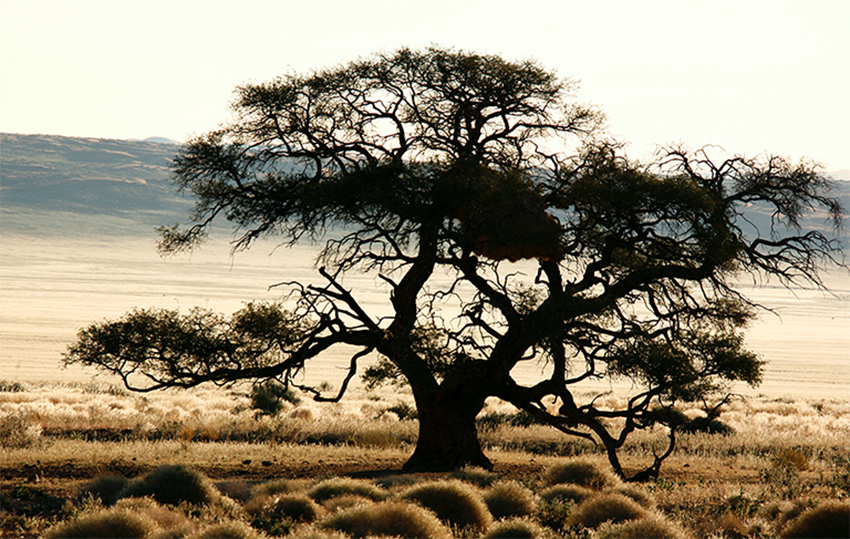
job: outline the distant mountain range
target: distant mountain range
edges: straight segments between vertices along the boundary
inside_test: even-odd
[[[153,226],[185,222],[192,206],[192,200],[178,194],[169,179],[169,164],[179,147],[177,142],[155,136],[141,141],[65,137],[61,136],[5,134],[0,133],[0,228],[4,233],[45,234],[56,236],[67,234],[138,234],[151,235]],[[763,230],[769,220],[767,210],[753,207],[746,216]],[[850,181],[838,183],[839,195],[850,208]],[[850,169],[831,173],[834,178],[850,180]],[[825,227],[823,219],[815,216],[805,226]]]

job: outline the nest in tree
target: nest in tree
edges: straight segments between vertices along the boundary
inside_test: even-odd
[[[470,199],[457,201],[464,205],[454,215],[462,226],[462,231],[471,250],[476,254],[496,261],[530,259],[560,261],[565,257],[560,239],[563,230],[558,221],[546,212],[543,198],[522,178],[502,176],[497,178],[487,178],[483,187],[480,183]]]

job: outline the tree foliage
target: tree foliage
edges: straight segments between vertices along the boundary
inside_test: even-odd
[[[172,168],[177,184],[197,200],[191,226],[162,228],[160,249],[170,253],[196,246],[219,216],[233,223],[239,249],[266,235],[294,243],[307,238],[326,240],[319,256],[324,285],[293,283],[279,305],[250,305],[228,320],[208,312],[135,311],[120,321],[89,327],[67,354],[67,361],[95,365],[123,376],[128,387],[153,388],[274,378],[291,385],[310,359],[338,344],[356,347],[340,392],[331,398],[310,387],[316,398],[340,399],[361,358],[377,350],[380,360],[366,370],[368,384],[399,379],[411,386],[418,409],[421,436],[408,467],[422,469],[490,464],[478,445],[474,419],[488,397],[499,397],[569,435],[592,439],[604,446],[615,472],[624,475],[616,453],[631,432],[665,421],[657,409],[671,409],[677,400],[720,398],[730,382],[759,383],[764,362],[743,347],[742,330],[755,314],[754,305],[733,288],[740,272],[822,287],[819,271],[840,256],[840,246],[827,230],[801,230],[802,217],[820,211],[838,227],[843,210],[815,164],[773,157],[712,160],[707,150],[666,149],[649,165],[628,160],[619,145],[602,137],[600,112],[570,101],[573,85],[537,64],[438,48],[379,55],[305,76],[293,75],[237,89],[233,123],[184,144]],[[388,284],[392,316],[378,319],[366,312],[343,280],[348,271],[371,271]],[[577,403],[572,393],[584,380],[623,378],[633,383],[626,407],[608,410],[595,397]],[[526,386],[514,379],[514,367],[529,360],[547,364],[547,375]],[[745,206],[756,204],[771,211],[771,230],[754,230],[744,219]],[[653,476],[673,448],[677,425],[668,420],[670,444],[637,478]],[[557,413],[543,404],[546,399],[557,401]]]

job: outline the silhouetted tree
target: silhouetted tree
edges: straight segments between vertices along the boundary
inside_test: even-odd
[[[681,414],[667,413],[681,400],[721,398],[730,381],[760,382],[763,361],[743,348],[741,330],[754,315],[753,305],[733,288],[733,277],[741,272],[822,286],[818,271],[836,259],[840,246],[826,232],[799,229],[800,219],[809,212],[825,210],[837,227],[842,210],[817,166],[773,157],[762,159],[731,158],[716,165],[705,151],[666,150],[651,166],[629,162],[616,144],[597,138],[601,114],[570,102],[572,85],[536,64],[437,48],[380,55],[305,76],[291,76],[238,88],[232,124],[184,144],[173,166],[174,179],[197,200],[192,226],[161,229],[161,250],[171,253],[197,245],[217,217],[225,217],[238,232],[237,249],[263,236],[281,237],[293,244],[306,238],[326,240],[319,256],[324,285],[290,284],[290,293],[279,304],[251,304],[228,319],[209,312],[136,311],[115,322],[96,324],[82,331],[65,361],[95,366],[121,376],[128,388],[140,390],[273,379],[312,392],[317,399],[339,400],[364,356],[377,351],[379,359],[363,373],[370,384],[401,380],[411,387],[418,411],[419,439],[406,467],[413,470],[446,469],[470,464],[491,467],[478,442],[475,420],[487,397],[499,397],[569,435],[601,442],[616,473],[625,476],[617,454],[631,432],[661,424],[669,426],[669,446],[633,479],[653,477],[673,448]],[[295,382],[309,360],[341,344],[354,347],[350,369],[335,396]],[[358,304],[357,291],[344,288],[344,276],[351,271],[373,272],[388,284],[392,316],[378,319]],[[632,381],[625,406],[600,405],[599,396],[576,399],[572,392],[581,381],[608,378]],[[518,364],[531,361],[548,364],[547,374],[531,386],[520,384],[511,374]],[[745,205],[767,206],[776,227],[760,231],[741,218]]]

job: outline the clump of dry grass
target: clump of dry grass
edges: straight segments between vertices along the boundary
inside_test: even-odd
[[[375,501],[381,501],[389,497],[389,493],[385,490],[373,484],[366,481],[342,477],[334,477],[320,482],[311,488],[307,493],[309,497],[318,502],[323,502],[332,498],[345,495],[353,495],[360,496],[371,499]]]
[[[546,535],[545,529],[532,520],[527,518],[515,518],[513,519],[503,520],[499,521],[492,525],[482,539],[543,539]]]
[[[156,522],[144,515],[122,508],[111,508],[83,514],[67,522],[61,523],[47,530],[44,536],[49,539],[128,538],[145,538],[158,529]]]
[[[244,509],[250,516],[276,520],[285,519],[296,523],[305,522],[311,522],[321,515],[323,509],[305,494],[286,494],[278,496],[258,496],[245,504]]]
[[[616,524],[603,524],[596,532],[595,539],[631,539],[635,538],[648,539],[688,539],[689,535],[678,525],[658,515],[651,514],[632,521]]]
[[[82,486],[78,491],[78,499],[84,499],[89,497],[101,501],[104,505],[109,506],[113,505],[118,501],[121,491],[125,489],[129,482],[126,477],[118,475],[104,475],[96,478]]]
[[[547,484],[551,485],[560,484],[572,484],[596,490],[601,490],[618,486],[619,480],[608,470],[604,469],[594,462],[586,459],[574,459],[554,465],[547,471],[544,478]]]
[[[27,414],[20,413],[10,414],[11,415],[0,416],[0,447],[21,449],[38,445],[42,440],[42,429],[41,425],[32,421]]]
[[[653,509],[656,505],[654,498],[643,488],[633,484],[624,484],[612,489],[610,492],[628,497],[633,500],[646,509]]]
[[[259,532],[247,524],[240,521],[232,520],[230,521],[213,524],[202,529],[199,534],[194,537],[197,539],[260,539],[264,536]]]
[[[356,538],[373,536],[410,537],[429,539],[451,539],[452,535],[449,529],[441,523],[433,513],[421,507],[406,503],[389,501],[369,506],[357,506],[331,515],[317,523],[320,528],[336,530],[350,535]]]
[[[483,497],[492,516],[496,519],[502,519],[512,517],[522,517],[534,514],[536,507],[536,501],[533,492],[516,481],[502,481],[492,486],[485,491]]]
[[[814,508],[808,509],[798,517],[787,524],[783,529],[780,535],[781,538],[807,539],[832,538],[839,538],[850,537],[850,502],[844,501],[831,500],[823,503]]]
[[[467,466],[455,471],[452,476],[463,481],[468,482],[480,487],[487,487],[491,485],[499,479],[499,475],[483,468],[472,466]]]
[[[594,497],[580,504],[569,518],[569,524],[578,525],[588,528],[595,528],[606,522],[617,523],[639,519],[647,515],[647,511],[630,498],[618,494],[606,493]]]
[[[157,533],[157,536],[162,537],[185,536],[193,530],[194,525],[183,513],[160,505],[150,498],[126,498],[118,501],[115,505],[116,509],[124,509],[135,513],[144,515],[154,521],[162,531]]]
[[[539,496],[546,501],[556,500],[569,501],[578,504],[592,497],[596,494],[593,490],[573,484],[557,484],[540,491]]]
[[[185,502],[193,504],[211,504],[221,501],[221,495],[209,478],[198,472],[181,465],[167,465],[158,468],[143,477],[130,481],[127,485],[119,494],[119,498],[150,496],[158,502],[163,504],[178,505]]]
[[[435,481],[423,483],[406,490],[399,495],[401,499],[413,502],[434,512],[440,520],[458,528],[471,528],[479,530],[486,530],[492,522],[492,517],[482,497],[472,486],[456,480],[449,481]]]

